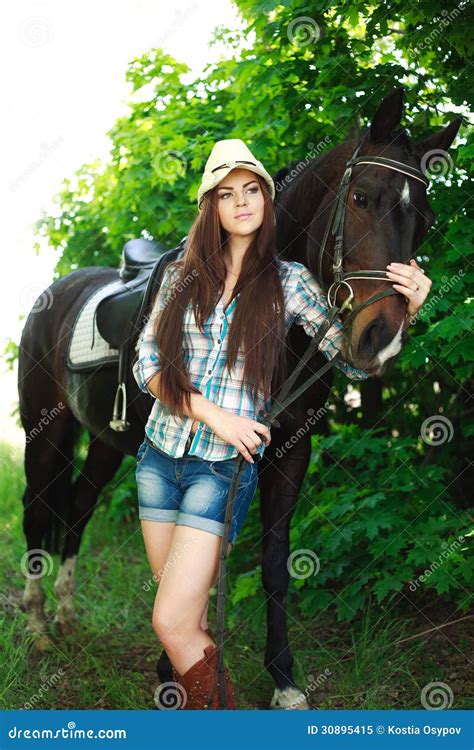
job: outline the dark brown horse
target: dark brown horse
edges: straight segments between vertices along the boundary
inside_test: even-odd
[[[48,630],[41,579],[41,567],[48,552],[61,551],[61,565],[55,586],[58,601],[55,619],[63,633],[74,628],[74,573],[82,536],[104,486],[115,476],[124,455],[135,455],[142,438],[152,399],[138,389],[129,366],[126,375],[129,429],[120,433],[109,428],[117,382],[116,367],[100,367],[89,373],[72,372],[67,368],[66,353],[73,324],[84,302],[104,285],[118,278],[118,270],[94,267],[80,269],[53,283],[45,293],[49,303],[34,307],[24,326],[19,355],[19,388],[21,420],[26,433],[25,466],[27,485],[23,498],[28,570],[24,601],[29,617],[29,628],[36,634],[40,648],[47,643]],[[291,419],[283,413],[279,418],[281,426],[272,431],[272,442],[261,461],[259,483],[261,503],[263,584],[267,597],[268,634],[265,663],[277,686],[271,704],[275,708],[308,708],[304,695],[295,685],[292,674],[292,657],[288,642],[285,603],[288,586],[289,526],[310,458],[310,434],[319,428],[307,429],[308,408],[317,411],[326,401],[333,381],[330,371],[290,406]],[[344,270],[384,269],[389,261],[409,262],[434,219],[423,185],[402,174],[374,165],[354,169],[346,205]],[[305,163],[293,179],[289,170],[282,170],[274,179],[285,186],[277,195],[276,210],[280,256],[306,264],[317,277],[318,257],[331,205],[346,164],[357,143],[346,142]],[[350,355],[344,351],[345,359],[379,377],[398,354],[404,339],[403,324],[407,304],[401,295],[392,295],[361,310],[350,330]],[[399,88],[383,99],[363,140],[359,154],[381,155],[419,169],[422,158],[431,151],[448,149],[460,127],[459,119],[421,143],[414,143],[400,126],[403,92]],[[287,354],[291,371],[310,341],[301,327],[296,325],[289,331]],[[81,425],[90,435],[87,458],[80,474],[73,482],[74,440]],[[355,304],[361,303],[381,288],[387,288],[388,281],[354,280]],[[326,291],[331,280],[330,263],[333,249],[331,239],[327,245],[323,265],[323,278],[318,279]],[[315,371],[327,360],[318,352],[309,363],[309,371]],[[170,665],[163,655],[159,662],[159,675],[165,678]],[[137,335],[129,343],[132,362]],[[158,289],[159,279],[152,289],[151,300]],[[299,379],[309,375],[306,367]],[[295,433],[300,439],[288,441]],[[284,444],[292,448],[279,451]]]

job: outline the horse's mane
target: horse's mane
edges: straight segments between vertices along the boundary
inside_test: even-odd
[[[294,191],[293,197],[297,198],[300,191],[305,191],[308,179],[314,178],[314,169],[323,168],[330,155],[331,163],[331,173],[342,171],[347,158],[355,149],[357,144],[367,136],[366,129],[362,134],[347,140],[319,154],[309,161],[293,180],[285,182],[286,177],[301,165],[302,160],[293,160],[276,172],[274,178],[277,195],[281,197],[290,190]],[[400,126],[391,132],[382,145],[390,145],[404,149],[408,155],[416,156],[416,145],[410,136],[406,128]]]
[[[409,155],[416,156],[416,144],[410,136],[407,130],[403,127],[396,128],[398,129],[393,130],[386,142],[392,145],[398,146],[405,149]]]

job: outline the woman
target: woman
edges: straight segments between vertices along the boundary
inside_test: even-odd
[[[168,264],[149,319],[137,344],[138,358],[132,369],[141,389],[156,398],[146,427],[144,440],[137,453],[137,480],[140,518],[148,559],[159,586],[153,610],[153,626],[173,665],[174,680],[186,690],[186,708],[218,708],[217,649],[207,625],[208,593],[216,581],[225,508],[237,455],[242,454],[247,462],[238,488],[231,528],[230,551],[242,526],[257,485],[258,462],[271,439],[270,430],[255,419],[259,409],[271,407],[271,384],[274,392],[285,379],[284,340],[291,323],[301,324],[309,335],[314,335],[328,312],[325,297],[309,270],[302,263],[277,260],[275,245],[274,188],[272,178],[240,139],[217,141],[209,157],[198,193],[199,213],[190,231],[183,260]],[[427,295],[428,280],[415,265],[392,269],[396,287],[409,298],[409,312],[414,316]],[[329,359],[339,350],[344,327],[338,318],[319,347]],[[368,375],[340,359],[336,365],[352,379],[364,379]],[[232,685],[225,671],[229,707],[235,708]]]

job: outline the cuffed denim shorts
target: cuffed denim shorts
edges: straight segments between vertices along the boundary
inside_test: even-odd
[[[210,461],[185,453],[182,457],[174,458],[156,447],[146,435],[137,452],[136,476],[138,495],[139,519],[180,524],[204,530],[220,536],[223,536],[225,511],[231,483],[239,457],[224,460]],[[245,460],[234,504],[229,541],[234,544],[244,522],[247,512],[256,490],[258,478],[258,460],[254,458],[254,465]]]

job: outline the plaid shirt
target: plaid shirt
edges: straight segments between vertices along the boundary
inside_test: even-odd
[[[261,399],[256,405],[242,386],[244,361],[243,353],[238,354],[235,367],[230,375],[225,365],[229,327],[232,320],[239,293],[225,311],[220,300],[204,326],[204,334],[198,329],[190,302],[184,314],[184,360],[191,381],[201,392],[203,396],[227,411],[254,419],[262,407],[267,409],[272,405]],[[172,262],[166,268],[151,314],[138,339],[136,349],[139,355],[133,365],[133,374],[141,390],[152,395],[155,400],[145,429],[147,436],[157,447],[173,457],[182,457],[194,418],[189,417],[179,418],[171,413],[169,407],[161,403],[147,387],[148,380],[161,370],[152,330],[155,317],[165,307],[181,269]],[[327,316],[328,307],[326,298],[312,274],[301,262],[280,260],[280,274],[285,302],[285,323],[287,332],[293,323],[301,325],[309,336],[314,336]],[[238,449],[221,439],[205,424],[200,422],[188,452],[209,461],[228,459],[239,455]],[[341,346],[343,327],[340,317],[336,317],[333,325],[318,347],[328,359],[332,359]],[[369,376],[363,371],[353,367],[340,359],[335,365],[351,379],[364,379]],[[261,456],[266,447],[263,442],[256,452]]]

